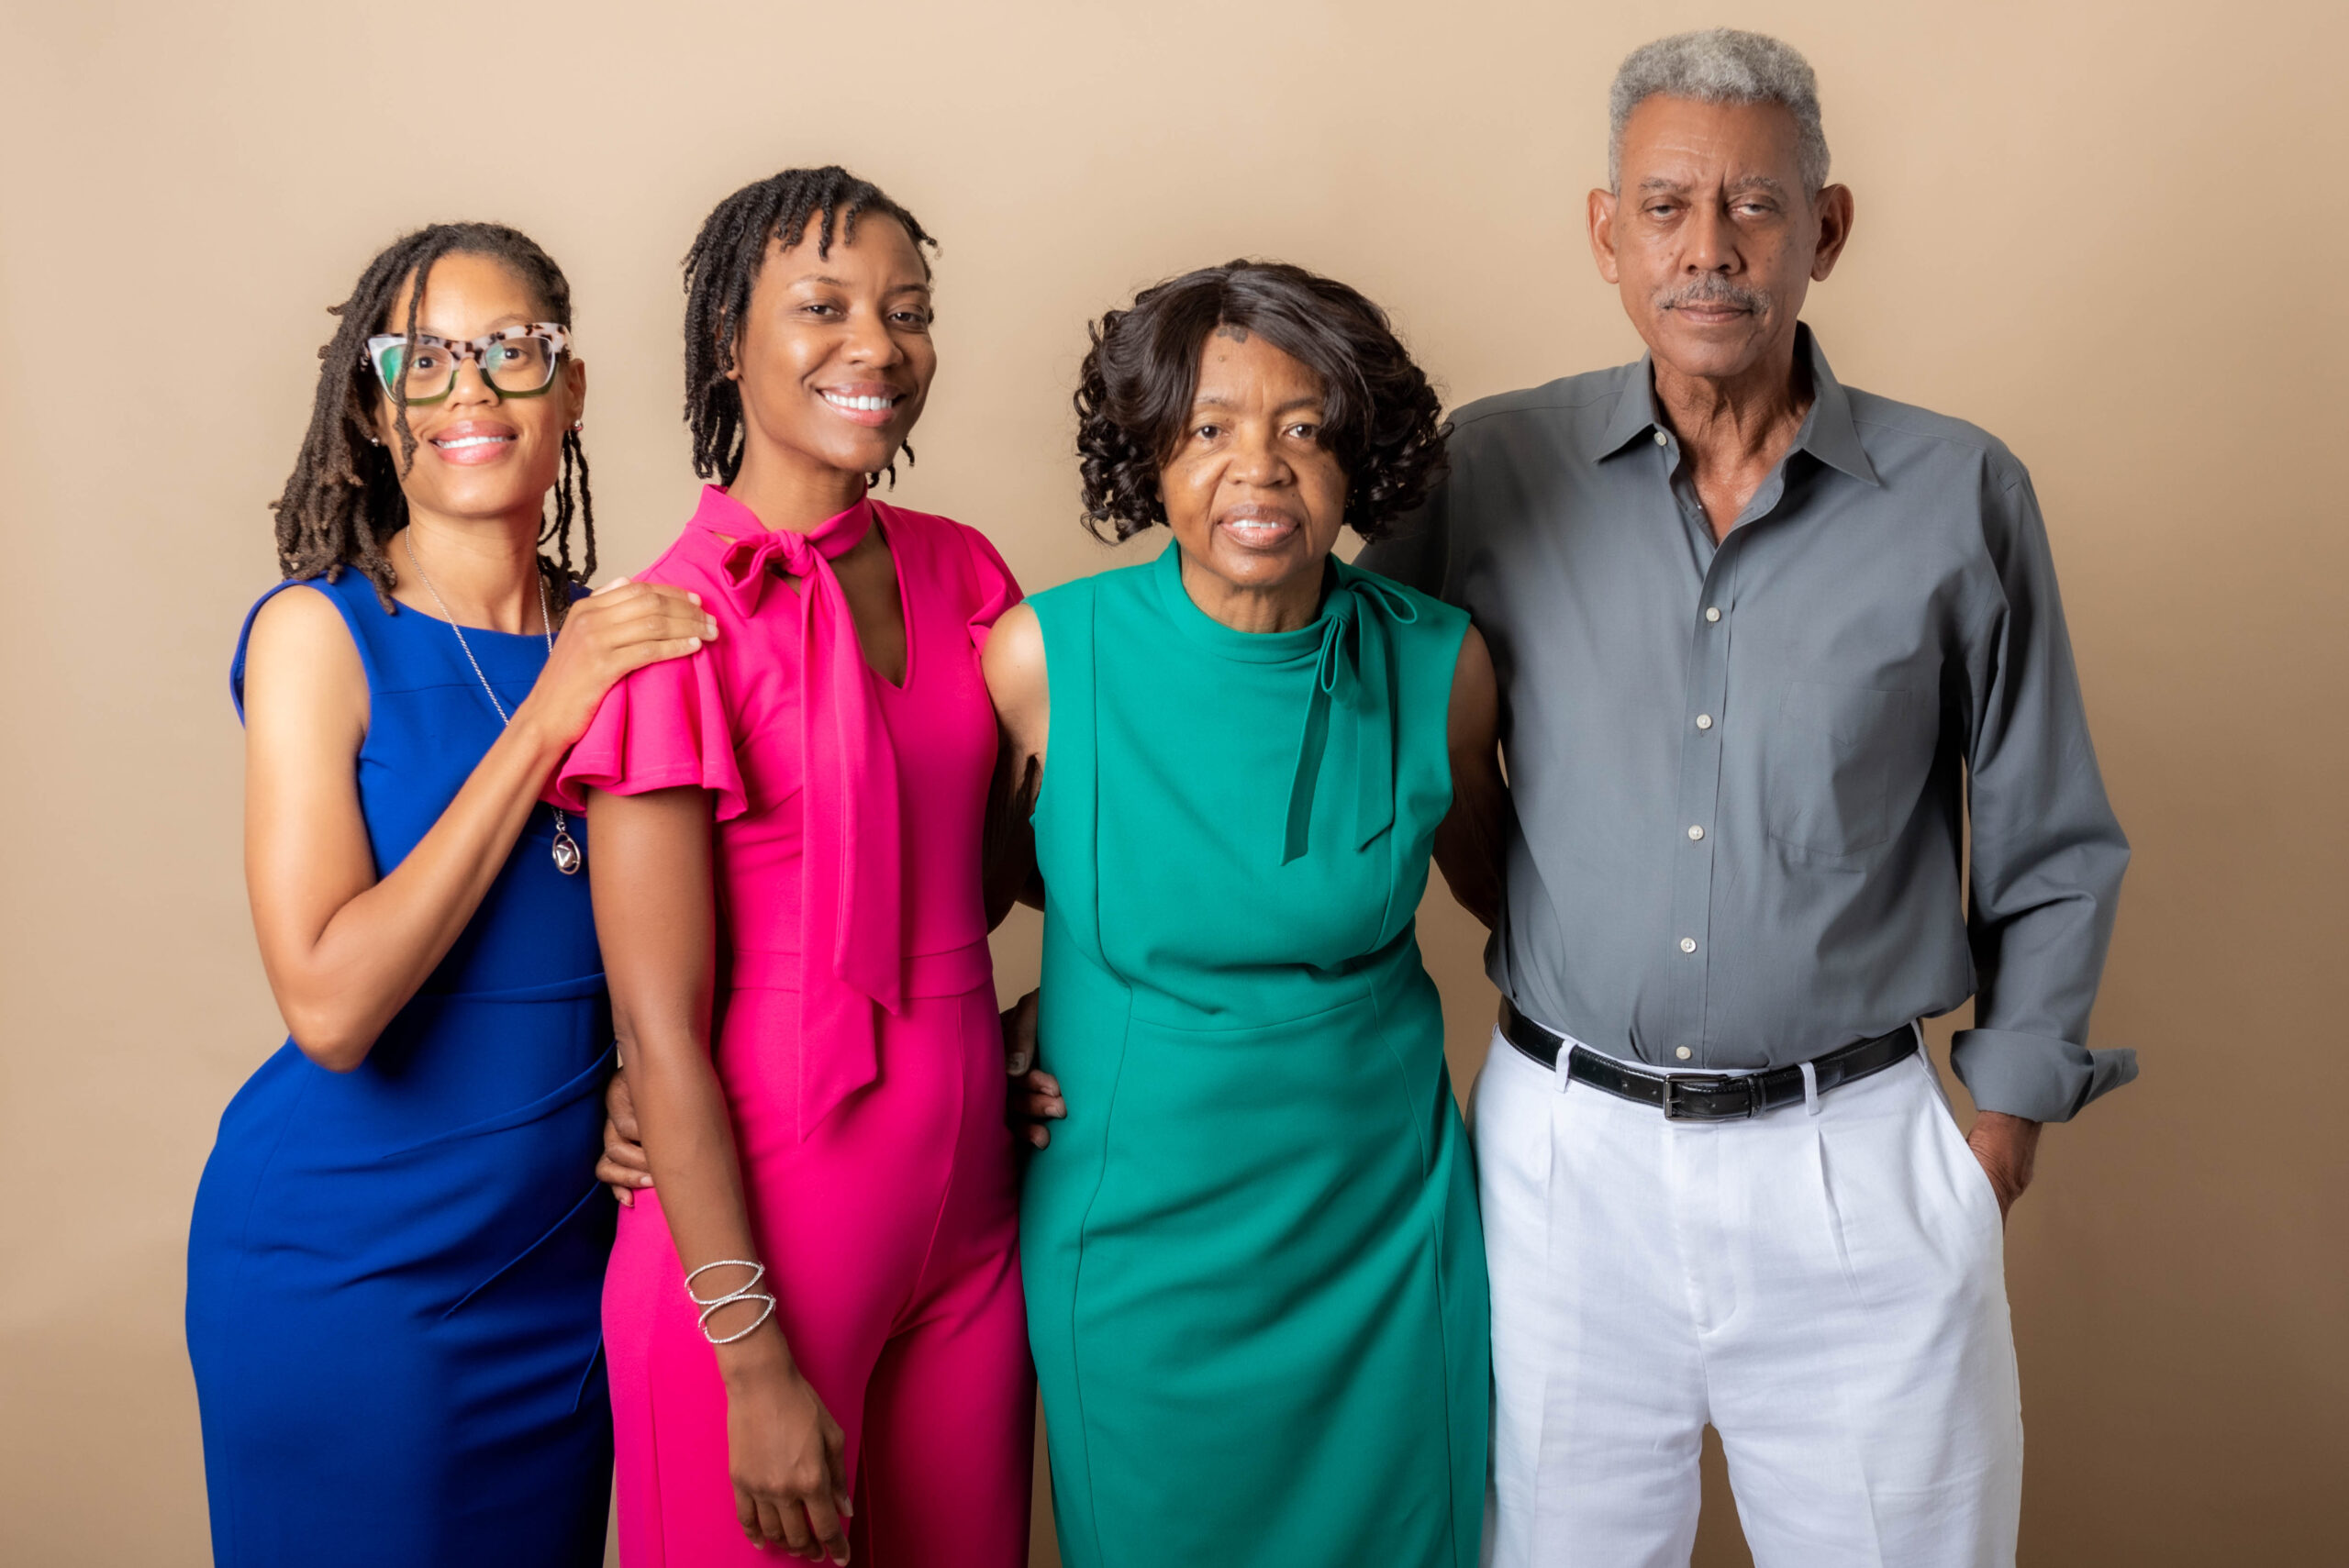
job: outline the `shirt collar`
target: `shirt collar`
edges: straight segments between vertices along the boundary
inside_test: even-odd
[[[1871,486],[1882,484],[1865,450],[1853,418],[1849,395],[1834,376],[1811,328],[1798,322],[1794,353],[1808,363],[1812,379],[1813,401],[1795,444],[1825,463]],[[1608,418],[1587,456],[1593,462],[1603,460],[1665,428],[1653,393],[1653,355],[1647,355],[1628,370]]]
[[[1847,392],[1833,374],[1812,330],[1805,324],[1798,324],[1797,355],[1808,355],[1813,386],[1813,404],[1798,443],[1821,462],[1875,488],[1882,485],[1858,436]]]

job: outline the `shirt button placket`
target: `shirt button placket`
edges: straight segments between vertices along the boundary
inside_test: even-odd
[[[1679,775],[1679,809],[1685,838],[1675,858],[1671,1028],[1675,1059],[1687,1062],[1705,1040],[1709,993],[1709,919],[1721,767],[1720,730],[1726,695],[1730,629],[1720,606],[1730,600],[1740,541],[1733,533],[1714,555],[1692,627]]]

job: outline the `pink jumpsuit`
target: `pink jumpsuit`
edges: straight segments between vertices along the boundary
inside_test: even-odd
[[[959,523],[868,501],[806,535],[769,532],[748,509],[712,485],[681,539],[639,577],[698,591],[721,632],[700,654],[640,669],[613,689],[549,795],[576,810],[587,786],[620,794],[696,785],[713,795],[720,950],[714,1059],[731,1109],[751,1221],[793,1355],[846,1434],[855,1562],[879,1568],[1018,1568],[1027,1561],[1034,1392],[1019,1282],[1014,1164],[981,883],[981,833],[997,735],[974,650],[1020,590],[985,537]],[[620,1553],[626,1568],[705,1568],[778,1560],[744,1540],[729,1480],[725,1394],[656,1194],[622,1211],[604,1290],[604,1323],[614,1416]],[[895,558],[908,647],[902,687],[869,672],[830,563],[877,521]]]

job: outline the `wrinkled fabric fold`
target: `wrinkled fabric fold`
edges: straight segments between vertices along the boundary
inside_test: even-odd
[[[874,1005],[903,1013],[900,820],[896,761],[849,606],[831,562],[861,542],[874,522],[870,502],[862,502],[807,533],[774,529],[737,538],[721,557],[722,574],[745,617],[754,613],[778,571],[800,580],[800,708],[806,764],[800,950],[807,963],[799,990],[802,1039],[821,1047],[800,1053],[796,1132],[802,1139],[847,1096],[877,1076]]]

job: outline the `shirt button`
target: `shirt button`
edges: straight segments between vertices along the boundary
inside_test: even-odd
[[[1689,1048],[1684,1046],[1675,1049],[1675,1057],[1680,1060],[1688,1060],[1692,1054]]]
[[[1701,825],[1691,825],[1687,830],[1687,837],[1691,841],[1701,840],[1705,836],[1705,831]]]
[[[1709,623],[1717,623],[1721,617],[1721,611],[1716,606],[1708,606],[1704,613],[1704,619]]]
[[[1696,727],[1701,730],[1708,730],[1713,726],[1713,718],[1708,714],[1700,714],[1696,720]]]
[[[1685,953],[1692,954],[1697,951],[1698,943],[1693,938],[1682,938],[1679,943],[1680,950]]]
[[[1653,439],[1656,445],[1664,447],[1668,445],[1668,438],[1665,432],[1657,429],[1654,433]]]

